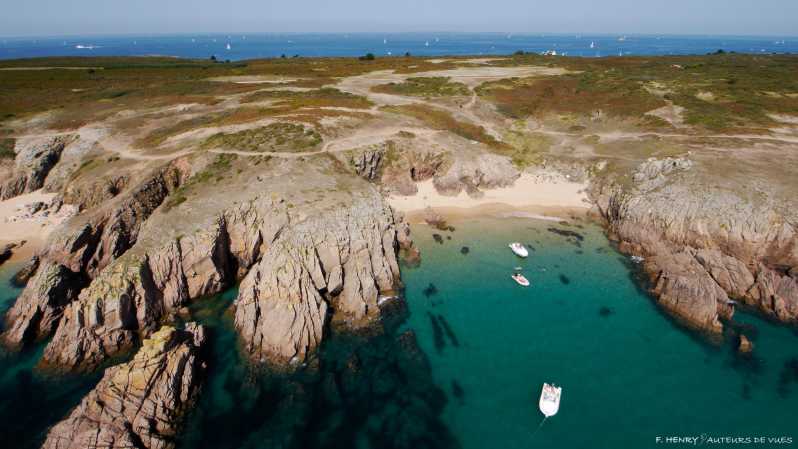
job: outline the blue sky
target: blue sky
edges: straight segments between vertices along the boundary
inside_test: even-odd
[[[316,32],[459,31],[542,32],[694,34],[798,35],[798,0],[443,0],[231,0],[6,0],[0,16],[0,36],[36,35],[163,33],[234,32]]]

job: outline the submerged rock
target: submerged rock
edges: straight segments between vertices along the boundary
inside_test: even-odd
[[[431,296],[435,295],[439,292],[437,288],[433,283],[429,283],[427,287],[423,290],[423,294],[428,298]]]
[[[443,236],[439,234],[435,233],[432,235],[434,241],[439,244],[443,244],[444,242]]]
[[[438,353],[442,353],[446,345],[444,337],[444,333],[443,328],[436,317],[436,316],[429,312],[427,312],[429,320],[433,330],[433,334],[434,344],[436,349]]]
[[[599,310],[599,315],[602,317],[608,317],[614,313],[614,311],[610,308],[606,306],[602,306]]]
[[[10,281],[12,285],[18,288],[22,288],[26,286],[29,281],[35,274],[39,267],[40,261],[39,256],[34,256],[12,277]]]
[[[165,325],[145,341],[133,360],[107,369],[99,383],[64,420],[55,425],[49,432],[42,448],[47,449],[122,448],[169,449],[175,448],[175,441],[185,415],[189,411],[196,399],[204,366],[200,351],[205,341],[205,332],[202,326],[191,323],[182,331]]]
[[[469,254],[470,250],[470,248],[466,246],[463,246],[460,251],[461,253],[461,254],[465,255]]]
[[[0,247],[0,265],[1,265],[13,256],[13,250],[18,246],[14,243],[7,244]]]
[[[743,334],[739,334],[738,352],[742,354],[749,354],[753,352],[754,346],[752,342]]]
[[[459,347],[460,345],[459,341],[455,334],[453,330],[446,319],[442,315],[438,314],[437,317],[438,321],[442,327],[450,341],[451,345],[455,347]]]

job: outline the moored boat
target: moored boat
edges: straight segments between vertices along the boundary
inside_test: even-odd
[[[513,252],[520,257],[524,258],[528,257],[529,254],[527,248],[522,244],[518,242],[513,242],[508,245]]]
[[[512,279],[516,281],[519,285],[526,287],[530,286],[530,281],[525,277],[519,273],[514,273],[516,274],[511,275]]]
[[[558,387],[553,384],[544,383],[539,401],[539,408],[546,418],[553,416],[558,412],[560,403],[562,388]]]

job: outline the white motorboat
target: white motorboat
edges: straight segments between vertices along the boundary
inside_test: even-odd
[[[508,245],[515,254],[520,257],[524,258],[528,257],[529,254],[527,248],[522,244],[518,242],[513,242]]]
[[[530,281],[522,275],[520,273],[516,273],[512,275],[511,274],[512,279],[516,281],[519,285],[526,287],[530,286]]]
[[[539,408],[546,418],[556,415],[559,409],[562,388],[558,387],[553,384],[544,383],[539,401]]]

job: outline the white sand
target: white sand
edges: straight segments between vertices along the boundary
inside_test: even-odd
[[[590,206],[585,192],[587,185],[582,183],[573,182],[561,177],[547,176],[542,176],[525,173],[511,187],[486,190],[481,198],[473,198],[462,192],[456,196],[446,196],[437,192],[431,179],[418,184],[418,193],[413,196],[391,196],[387,200],[394,209],[403,212],[413,212],[422,210],[429,207],[434,209],[471,208],[493,205],[504,205],[516,209],[539,209],[543,208],[560,209],[572,209],[587,210]]]
[[[28,217],[26,207],[34,202],[43,202],[47,205],[53,198],[55,193],[44,193],[40,190],[35,192],[18,196],[4,201],[0,201],[0,245],[11,243],[17,243],[23,240],[28,242],[22,247],[14,250],[13,260],[28,257],[40,249],[46,239],[55,228],[69,218],[70,214],[67,207],[62,208],[64,213],[50,214],[46,217],[41,214]]]

